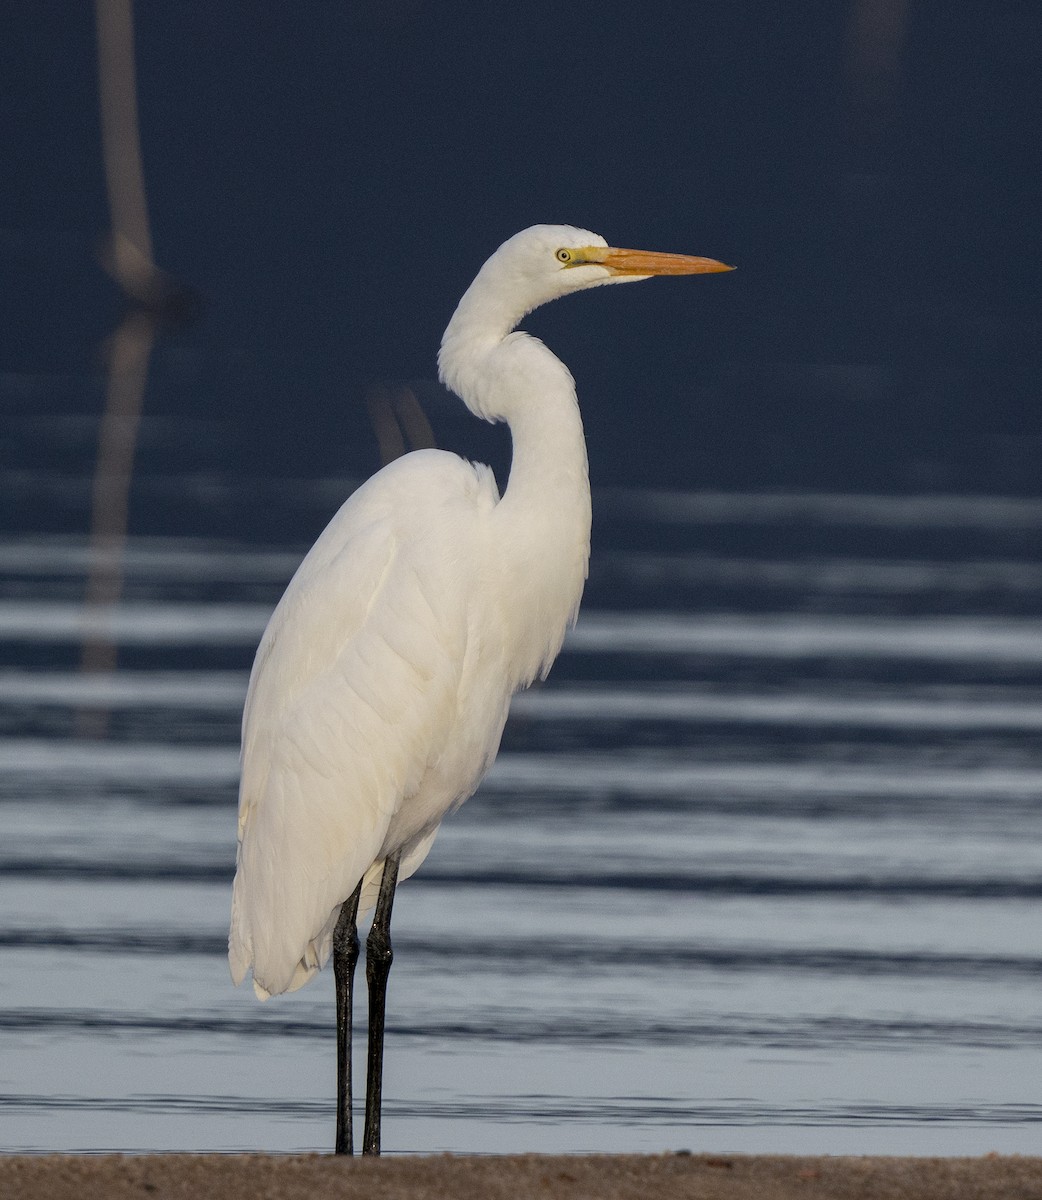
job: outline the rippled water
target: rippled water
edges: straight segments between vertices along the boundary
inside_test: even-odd
[[[916,1153],[1039,1152],[1042,1078],[1042,505],[1032,501],[614,493],[599,496],[593,573],[582,618],[548,684],[517,699],[500,758],[480,793],[446,824],[425,867],[399,891],[389,1021],[384,1143],[389,1151],[761,1150]],[[331,976],[263,1005],[230,984],[224,953],[234,847],[237,726],[253,646],[302,549],[203,540],[140,539],[128,545],[125,601],[107,624],[121,648],[121,670],[103,678],[78,673],[79,640],[100,626],[81,606],[87,547],[73,538],[30,536],[0,538],[0,957],[0,1149],[328,1149],[335,1075]],[[105,739],[76,736],[82,709],[105,712]]]

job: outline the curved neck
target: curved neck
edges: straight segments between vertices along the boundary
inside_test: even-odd
[[[511,429],[513,452],[509,483],[493,515],[495,552],[503,565],[503,584],[509,603],[510,635],[518,651],[514,685],[521,686],[547,670],[576,614],[586,576],[590,544],[591,508],[586,447],[573,379],[565,366],[539,341],[523,333],[497,330],[487,322],[467,319],[475,315],[458,309],[444,336],[439,362],[441,378],[475,414],[491,421],[505,421]]]

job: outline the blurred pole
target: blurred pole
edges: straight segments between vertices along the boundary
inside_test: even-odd
[[[111,673],[117,663],[117,645],[111,626],[111,616],[123,589],[123,559],[127,532],[129,493],[149,362],[156,337],[157,320],[151,299],[157,291],[159,276],[153,262],[141,156],[137,108],[132,0],[96,0],[96,13],[101,140],[112,229],[103,261],[132,304],[130,310],[107,344],[107,384],[93,487],[89,560],[85,599],[86,615],[81,670]],[[83,709],[78,714],[77,731],[81,736],[104,737],[110,716],[106,709]]]
[[[367,390],[366,401],[369,418],[378,443],[381,465],[385,465],[409,451],[436,447],[436,440],[430,423],[414,391],[408,385],[376,382]]]
[[[852,0],[848,29],[847,54],[847,81],[850,118],[850,147],[853,171],[863,176],[877,177],[889,175],[900,102],[908,10],[908,0]]]
[[[137,105],[132,0],[96,0],[100,113],[103,159],[112,227],[112,271],[131,295],[139,295],[148,288],[155,270],[152,260],[152,247],[141,157]]]
[[[852,90],[866,105],[891,107],[901,72],[907,13],[907,0],[854,0],[850,26],[850,59]]]

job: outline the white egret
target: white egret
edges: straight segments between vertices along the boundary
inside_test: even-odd
[[[587,572],[592,517],[586,449],[573,378],[541,341],[514,329],[527,312],[561,295],[604,284],[731,269],[711,259],[612,248],[597,234],[569,226],[539,225],[511,237],[488,259],[462,298],[445,332],[439,357],[440,378],[480,418],[508,423],[514,447],[509,482],[501,497],[490,468],[432,448],[409,453],[384,467],[347,500],[306,555],[273,614],[256,653],[243,719],[237,869],[233,888],[229,959],[236,984],[251,970],[259,997],[298,989],[334,954],[338,1040],[337,1152],[351,1153],[351,1010],[358,916],[377,907],[367,945],[369,1030],[364,1153],[379,1153],[384,1004],[391,953],[389,925],[395,886],[421,865],[444,817],[472,795],[496,756],[512,695],[548,672],[576,615]]]

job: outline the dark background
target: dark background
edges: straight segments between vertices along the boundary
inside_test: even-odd
[[[144,468],[286,477],[369,471],[379,464],[361,398],[373,378],[414,380],[443,445],[472,454],[503,454],[504,443],[438,394],[434,363],[441,331],[478,265],[511,232],[541,220],[585,225],[619,245],[711,255],[739,266],[733,274],[597,291],[539,311],[527,320],[577,375],[596,483],[667,487],[1039,493],[1041,480],[1038,126],[1042,5],[884,0],[774,4],[763,0],[589,5],[546,0],[453,5],[411,0],[279,4],[180,0],[135,7],[142,144],[156,262],[199,296],[199,315],[165,334],[153,359],[139,462]],[[92,470],[90,426],[102,406],[104,341],[121,317],[123,299],[97,262],[97,246],[109,223],[100,152],[92,4],[36,0],[5,13],[0,119],[6,164],[0,230],[4,337],[0,362],[7,468],[42,459],[72,477]],[[79,418],[82,438],[48,436],[47,415]],[[149,513],[138,505],[130,529],[147,527]]]

